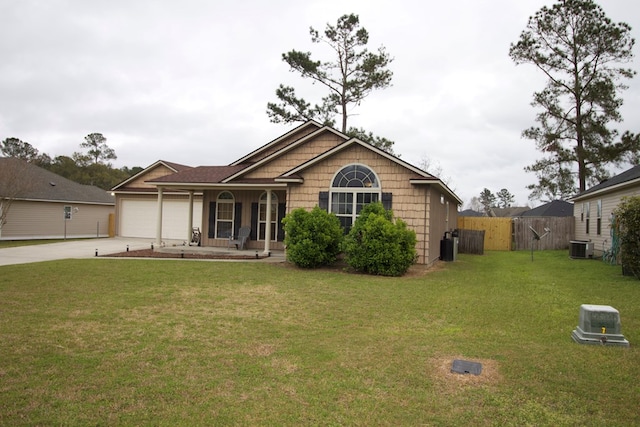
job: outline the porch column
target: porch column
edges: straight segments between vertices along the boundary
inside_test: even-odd
[[[155,243],[157,247],[160,247],[162,240],[162,222],[163,200],[163,188],[158,186],[158,194],[157,217],[156,239]]]
[[[193,228],[193,211],[194,191],[190,189],[189,194],[189,209],[187,237],[187,242],[191,242],[191,236]]]
[[[267,188],[266,192],[267,196],[266,205],[266,215],[265,238],[264,255],[268,255],[270,251],[271,231],[271,214],[272,194],[271,190]]]

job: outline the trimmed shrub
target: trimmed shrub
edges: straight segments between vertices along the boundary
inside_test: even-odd
[[[343,230],[337,217],[316,206],[310,213],[302,208],[295,209],[283,219],[287,260],[300,267],[307,268],[313,268],[331,264],[335,262],[339,253],[343,236]]]
[[[614,225],[616,234],[619,236],[621,243],[621,260],[623,273],[635,276],[636,278],[640,278],[640,196],[634,196],[632,197],[624,197],[614,212],[615,221]]]
[[[370,274],[389,276],[402,276],[416,260],[417,256],[415,247],[416,243],[416,235],[414,231],[407,228],[407,224],[399,218],[394,221],[392,212],[385,210],[380,202],[368,204],[364,207],[349,233],[344,240],[343,247],[348,265],[358,271]]]

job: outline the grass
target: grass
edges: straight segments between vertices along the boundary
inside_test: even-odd
[[[518,425],[640,425],[640,386],[640,282],[621,275],[620,268],[589,260],[570,260],[565,252],[536,252],[534,262],[527,251],[459,257],[459,261],[401,278],[374,277],[327,270],[307,271],[275,264],[107,259],[73,260],[0,267],[0,425]],[[578,345],[570,339],[582,303],[611,305],[620,310],[623,334],[632,343],[630,348]],[[455,357],[483,363],[481,376],[453,374],[449,370]]]

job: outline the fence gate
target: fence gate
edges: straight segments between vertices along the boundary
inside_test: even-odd
[[[512,233],[512,218],[485,217],[458,217],[458,228],[469,230],[485,230],[484,241],[484,250],[507,251],[511,251]]]

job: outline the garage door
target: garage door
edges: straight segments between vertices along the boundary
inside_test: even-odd
[[[157,201],[153,200],[122,200],[120,212],[120,236],[125,237],[155,238],[156,233],[157,213]],[[183,201],[173,200],[165,200],[163,203],[163,222],[162,239],[188,240],[188,217],[189,207],[187,199]],[[194,227],[201,227],[202,221],[202,201],[194,201],[193,214],[193,223]]]

